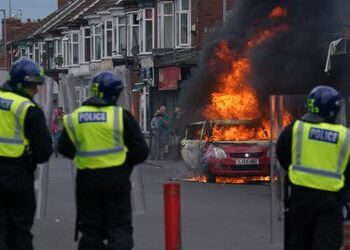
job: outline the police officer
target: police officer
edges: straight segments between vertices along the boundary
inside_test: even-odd
[[[292,250],[309,250],[313,249],[338,250],[342,247],[342,193],[349,182],[350,131],[342,125],[337,123],[337,115],[343,100],[338,91],[331,87],[322,85],[313,89],[307,97],[307,113],[300,119],[286,127],[279,137],[277,145],[277,155],[282,167],[287,170],[290,184],[290,194],[287,204],[285,249]]]
[[[64,117],[64,129],[59,141],[59,152],[69,158],[73,158],[78,169],[76,183],[77,212],[79,221],[79,228],[82,234],[79,244],[79,250],[97,249],[128,250],[133,248],[131,201],[131,184],[129,179],[133,166],[144,161],[148,155],[148,148],[137,122],[129,112],[116,105],[119,95],[123,88],[123,82],[111,72],[105,71],[96,75],[92,81],[91,90],[92,96],[79,108],[72,113]],[[104,240],[107,240],[107,248],[105,248]]]
[[[35,213],[34,175],[33,174],[37,163],[42,163],[47,161],[52,153],[51,140],[50,134],[46,124],[44,113],[32,99],[38,90],[37,86],[44,83],[44,79],[41,75],[40,69],[33,60],[23,59],[15,63],[10,70],[9,79],[0,87],[0,249],[17,250],[33,250],[31,229]]]

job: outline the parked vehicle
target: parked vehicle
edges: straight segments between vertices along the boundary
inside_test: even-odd
[[[252,120],[234,120],[230,121],[220,120],[214,121],[203,121],[192,123],[187,128],[184,137],[180,143],[181,153],[182,157],[186,164],[198,174],[204,174],[207,178],[207,182],[215,182],[216,177],[222,176],[225,177],[240,177],[269,176],[269,140],[265,139],[259,139],[241,140],[240,136],[230,135],[226,140],[227,136],[221,137],[214,133],[219,129],[222,131],[229,131],[233,133],[239,133],[243,129],[253,131],[250,133],[266,133],[266,129],[262,126],[260,121]]]

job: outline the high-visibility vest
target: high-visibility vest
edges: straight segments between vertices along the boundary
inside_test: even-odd
[[[128,150],[124,143],[123,133],[124,135],[123,112],[122,108],[114,106],[101,107],[87,106],[82,106],[70,114],[65,115],[63,119],[65,127],[69,137],[75,146],[76,150],[74,161],[79,169],[94,169],[114,167],[122,165],[126,159],[126,155]]]
[[[29,107],[36,105],[29,99],[11,92],[0,91],[0,156],[2,157],[17,158],[23,155],[26,148],[29,144],[28,140],[25,136],[24,128],[25,118]]]
[[[315,189],[335,192],[340,190],[344,185],[344,172],[348,163],[350,152],[350,130],[343,126],[338,124],[320,123],[315,124],[300,121],[296,121],[293,127],[292,148],[292,159],[289,168],[289,176],[290,180],[293,184]]]

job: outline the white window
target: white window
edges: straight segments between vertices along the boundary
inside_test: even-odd
[[[22,48],[21,50],[20,48],[20,56],[22,57],[26,57],[27,56],[27,52],[26,49]]]
[[[138,53],[139,51],[139,21],[137,17],[137,13],[132,13],[127,15],[127,55],[130,56],[131,56]]]
[[[92,26],[92,45],[93,51],[92,56],[92,60],[100,60],[102,56],[102,29],[101,25]]]
[[[40,54],[39,45],[40,44],[36,43],[34,45],[34,61],[38,64],[40,64]]]
[[[126,47],[126,34],[125,17],[123,16],[121,17],[117,17],[115,21],[116,21],[116,24],[115,29],[116,27],[115,34],[115,48],[117,55],[122,55],[125,53]]]
[[[106,21],[105,20],[104,29],[104,56],[106,57],[110,57],[112,56],[113,48],[113,42],[114,44],[113,37],[113,22],[110,20]]]
[[[82,44],[83,50],[83,56],[82,60],[85,62],[87,62],[91,61],[92,48],[91,29],[92,28],[88,27],[83,29],[83,40]]]
[[[77,32],[73,32],[75,33],[70,33],[68,37],[67,49],[67,53],[68,59],[67,58],[68,65],[75,65],[79,64],[79,33]]]
[[[172,2],[167,2],[169,3],[160,3],[158,6],[158,47],[161,48],[173,48],[174,46],[174,6]]]
[[[143,10],[139,12],[140,26],[140,45],[141,53],[151,52],[154,47],[154,18],[154,9],[148,8],[150,9],[143,9]]]
[[[58,67],[62,66],[63,62],[62,45],[62,39],[56,39],[54,43],[54,67]]]
[[[62,43],[62,47],[63,61],[63,65],[67,66],[69,61],[68,60],[69,56],[68,55],[68,39],[69,41],[67,34],[64,38],[63,36]]]
[[[47,58],[44,59],[45,56],[46,58],[46,44],[45,42],[40,42],[39,45],[39,65],[42,66],[43,66],[45,62],[43,61],[46,60],[47,60]]]
[[[176,37],[176,46],[182,47],[185,46],[189,46],[191,45],[190,40],[191,40],[190,33],[191,22],[190,9],[190,0],[176,0],[176,33],[175,31]]]
[[[35,45],[29,45],[27,49],[28,49],[28,58],[33,60],[33,46]]]

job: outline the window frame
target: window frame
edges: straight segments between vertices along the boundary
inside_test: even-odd
[[[81,53],[81,62],[84,63],[90,62],[92,59],[92,34],[91,30],[92,31],[90,26],[87,26],[82,28],[82,32],[81,47],[82,48]],[[88,41],[90,47],[89,47],[87,51],[86,44],[86,41]],[[87,37],[86,33],[87,29],[90,33]],[[87,60],[87,53],[88,51],[89,56],[89,60]]]
[[[125,53],[127,49],[127,26],[126,21],[127,23],[127,17],[125,16],[118,16],[116,17],[115,18],[115,25],[114,40],[114,49],[118,57],[119,56],[124,56]],[[124,28],[124,44],[125,48],[121,47],[121,28]],[[119,21],[124,18],[124,22]]]
[[[141,10],[141,17],[139,21],[139,41],[140,53],[143,54],[148,54],[152,53],[152,49],[155,48],[155,27],[154,29],[155,23],[155,12],[154,8],[145,8]],[[151,22],[152,32],[152,42],[150,50],[146,50],[147,48],[147,36],[148,32],[146,30],[147,26],[147,22]],[[152,11],[151,18],[146,18],[147,11]]]
[[[138,12],[130,12],[126,14],[126,26],[127,40],[126,38],[127,44],[127,56],[133,56],[132,52],[132,48],[136,46],[140,46],[140,33],[139,20],[137,20],[137,16]],[[137,44],[135,45],[133,44],[134,36],[133,37],[134,33],[133,31],[135,27],[136,28],[138,29],[136,33],[138,37],[137,38]],[[134,23],[134,20],[138,21],[138,23]]]
[[[104,46],[103,46],[104,51],[103,56],[105,58],[109,58],[113,56],[114,47],[115,41],[115,36],[114,31],[115,33],[114,23],[112,19],[107,19],[104,21],[103,38],[104,36],[103,42]],[[108,31],[112,32],[111,33],[111,41],[110,56],[108,53]],[[111,28],[108,28],[108,23],[111,23]]]
[[[93,52],[92,55],[91,61],[93,62],[97,62],[101,61],[103,52],[102,50],[103,48],[102,30],[102,23],[99,24],[90,26],[92,27],[92,34],[91,32],[92,40],[92,46],[91,44],[92,52]],[[97,55],[96,50],[97,38],[100,38],[100,57],[98,58],[95,56]],[[100,31],[98,35],[96,32],[96,29],[98,29],[99,27]]]
[[[175,43],[176,47],[190,47],[192,42],[191,41],[191,0],[175,0]],[[181,16],[185,14],[187,14],[187,43],[183,43],[182,40],[181,28],[182,26]],[[188,10],[184,10],[183,7],[183,1],[188,1]]]
[[[158,40],[157,38],[158,44],[158,48],[174,48],[175,46],[175,6],[174,2],[168,2],[162,2],[158,3],[157,8],[158,25],[157,29],[158,33]],[[172,19],[170,34],[171,34],[171,47],[166,47],[165,42],[165,31],[166,33],[165,26],[165,17],[171,17]],[[171,14],[165,14],[165,5],[167,5],[170,4],[172,8]]]

